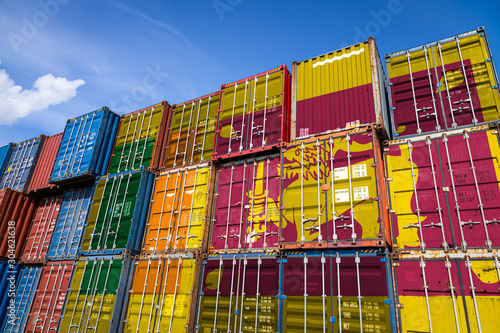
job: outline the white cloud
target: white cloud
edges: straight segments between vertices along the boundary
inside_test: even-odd
[[[55,77],[51,74],[47,74],[39,78],[34,82],[33,89],[27,90],[16,84],[10,76],[4,69],[0,69],[0,125],[12,125],[19,119],[26,117],[32,112],[41,111],[69,100],[76,96],[77,92],[77,88],[85,84],[85,81],[80,79],[70,81],[62,77]]]

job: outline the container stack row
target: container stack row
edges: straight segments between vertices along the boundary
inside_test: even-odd
[[[2,332],[149,332],[337,332],[492,331],[500,324],[496,315],[500,275],[498,225],[500,186],[500,140],[499,136],[500,104],[498,81],[483,27],[470,32],[385,56],[383,63],[373,38],[352,46],[292,64],[291,73],[285,65],[225,85],[213,93],[178,104],[161,103],[120,116],[105,107],[68,121],[62,133],[50,137],[42,136],[0,148],[0,306]]]

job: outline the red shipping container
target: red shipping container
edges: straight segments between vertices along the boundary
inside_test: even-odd
[[[41,275],[37,289],[36,289],[32,307],[29,314],[25,332],[41,332],[39,333],[56,331],[57,329],[59,320],[66,296],[66,294],[74,266],[74,261],[60,261],[56,262],[51,262],[44,266]]]
[[[60,193],[62,192],[57,185],[49,184],[49,179],[61,140],[63,133],[61,133],[47,137],[41,151],[40,156],[36,164],[27,193],[34,192],[34,194],[47,195]]]
[[[24,263],[39,263],[46,260],[46,255],[51,239],[53,231],[59,212],[62,199],[62,195],[51,197],[44,199],[37,204],[36,212],[32,222],[30,231],[26,241],[23,254],[20,260]]]
[[[0,191],[0,258],[19,259],[36,207],[37,198],[8,189],[4,189]]]

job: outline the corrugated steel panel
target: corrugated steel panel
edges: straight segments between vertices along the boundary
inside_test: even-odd
[[[172,252],[205,250],[207,246],[209,219],[211,208],[214,171],[212,167],[206,164],[202,164],[197,166],[165,172],[156,177],[152,198],[150,211],[143,242],[142,253],[158,254]]]
[[[94,186],[88,186],[67,190],[64,194],[55,226],[53,231],[52,238],[46,256],[47,260],[73,260],[77,258],[78,252],[81,244],[89,210],[90,208],[91,200],[94,190]]]
[[[74,185],[76,181],[81,181],[88,180],[100,175],[104,175],[107,170],[120,117],[111,111],[106,107],[103,108],[69,120],[66,125],[49,181],[58,184],[69,183]]]
[[[280,159],[279,155],[269,155],[271,156],[254,158],[239,162],[228,163],[218,169],[215,187],[214,209],[211,234],[210,250],[216,252],[253,251],[257,250],[262,251],[277,250],[279,243],[280,198],[281,172]]]
[[[16,286],[19,278],[20,270],[20,266],[12,261],[9,262],[5,261],[0,261],[0,328],[4,326],[8,320],[15,320],[16,309],[14,301]]]
[[[498,254],[489,253],[483,258],[470,259],[467,255],[450,255],[443,253],[437,258],[427,258],[421,255],[419,260],[395,260],[393,265],[396,287],[399,332],[496,332],[500,324],[500,319],[497,315],[500,303]]]
[[[483,27],[476,30],[410,49],[385,55],[386,59],[390,83],[391,111],[394,137],[405,137],[446,130],[460,127],[476,125],[481,123],[500,119],[500,105],[499,84],[485,32]]]
[[[292,143],[282,150],[282,186],[280,244],[281,248],[320,247],[338,247],[385,246],[391,242],[391,237],[386,190],[384,179],[384,166],[377,134],[372,126],[365,127]]]
[[[0,147],[0,180],[1,180],[5,170],[6,165],[10,157],[14,144],[12,143],[8,143],[10,144]]]
[[[165,257],[141,259],[135,262],[134,276],[132,281],[127,304],[127,310],[124,322],[124,332],[192,332],[193,320],[192,315],[199,282],[199,274],[201,263],[200,259],[195,258],[191,255],[174,255]],[[191,329],[187,329],[190,324]]]
[[[43,267],[39,283],[35,293],[32,306],[28,318],[25,332],[33,332],[48,333],[57,330],[58,325],[65,299],[73,269],[75,265],[75,261],[62,261],[58,262],[52,262]]]
[[[82,257],[78,260],[74,269],[61,318],[59,322],[58,332],[74,332],[74,330],[86,332],[121,332],[122,322],[127,294],[130,288],[130,279],[134,267],[132,258],[118,256],[101,256],[97,257]]]
[[[15,319],[13,320],[8,319],[3,327],[2,332],[24,332],[24,330],[35,292],[39,280],[42,267],[32,266],[23,266],[20,270],[20,276],[16,287],[15,296]]]
[[[179,104],[174,105],[169,116],[169,126],[166,141],[166,145],[163,150],[161,159],[162,163],[162,168],[167,169],[203,163],[212,160],[212,154],[214,147],[216,124],[220,100],[221,92],[219,91],[208,95]]]
[[[147,217],[150,198],[153,185],[154,175],[142,167],[141,169],[102,177],[96,183],[96,187],[81,248],[81,253],[86,255],[107,254],[118,254],[127,251],[136,252],[140,251]]]
[[[200,286],[199,287],[195,326],[196,332],[278,332],[279,322],[279,305],[280,275],[280,269],[275,252],[268,253],[211,255],[203,263]]]
[[[32,219],[36,209],[36,203],[37,201],[34,197],[8,189],[0,190],[0,258],[19,259],[21,255],[26,238],[28,234]]]
[[[108,173],[112,174],[135,169],[142,167],[150,168],[154,171],[159,167],[157,163],[162,149],[161,144],[165,135],[167,121],[170,105],[166,102],[162,102],[146,108],[127,114],[121,116],[120,124],[118,129],[112,156],[111,157]]]
[[[0,188],[10,188],[14,190],[23,192],[27,191],[36,163],[37,165],[38,158],[46,137],[43,135],[15,144],[7,164],[0,184]]]
[[[49,179],[60,143],[62,138],[63,132],[55,135],[47,137],[40,153],[40,156],[35,166],[32,178],[28,189],[28,193],[33,191],[37,194],[44,195],[48,195],[60,192],[59,188],[53,184],[49,184]]]
[[[385,254],[376,250],[353,249],[347,252],[324,251],[312,252],[290,252],[281,261],[282,265],[280,279],[281,291],[279,295],[282,300],[281,332],[395,332],[395,320],[392,293],[392,280],[389,260]]]
[[[386,84],[386,78],[374,38],[371,38],[367,41],[299,62],[294,62],[292,66],[292,139],[339,129],[344,129],[369,124],[376,124],[384,128],[388,133],[390,128]]]
[[[498,220],[500,209],[500,145],[497,128],[489,129],[487,125],[474,128],[411,138],[389,142],[385,152],[391,207],[391,214],[395,240],[401,249],[440,249],[461,248],[465,251],[469,248],[500,248],[500,227]]]
[[[57,196],[46,198],[38,202],[28,235],[24,246],[24,250],[21,259],[23,263],[42,263],[46,260],[46,256],[59,212],[62,199],[62,194],[61,196]]]
[[[290,84],[291,76],[286,66],[283,65],[275,69],[232,83],[220,86],[222,91],[216,127],[214,150],[213,157],[219,159],[237,157],[251,153],[258,153],[276,148],[289,141],[290,135]]]

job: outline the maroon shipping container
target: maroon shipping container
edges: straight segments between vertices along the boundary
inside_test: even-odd
[[[391,217],[394,231],[395,243],[402,249],[415,249],[415,250],[460,248],[465,251],[469,248],[500,248],[500,145],[497,125],[491,128],[484,126],[388,142],[385,153],[391,208]]]
[[[289,141],[290,135],[290,106],[291,100],[290,96],[291,76],[286,66],[282,65],[278,68],[232,83],[221,86],[221,95],[216,127],[213,159],[219,159],[236,158],[246,154],[262,152],[278,148],[283,144]]]
[[[490,253],[475,251],[469,255],[457,252],[447,254],[442,251],[431,251],[424,255],[416,251],[397,257],[393,260],[393,270],[396,286],[395,290],[396,296],[399,332],[497,332],[500,324],[500,318],[497,314],[500,310],[499,273],[500,265],[498,259],[498,253]]]
[[[19,259],[21,255],[23,247],[36,207],[37,198],[8,189],[4,189],[0,191],[0,258]]]
[[[74,261],[59,261],[55,262],[51,262],[44,266],[39,281],[38,288],[36,289],[32,307],[29,314],[25,332],[49,333],[57,330],[58,324],[62,309],[64,305],[66,294],[69,284],[74,266]]]
[[[53,166],[63,133],[61,133],[47,137],[41,151],[40,156],[36,164],[27,193],[34,192],[34,194],[47,195],[60,193],[62,192],[57,185],[51,184],[48,182]]]
[[[248,251],[277,249],[279,242],[280,194],[280,158],[278,154],[269,156],[257,158],[227,164],[219,168],[216,180],[216,191],[211,234],[211,251],[219,252]]]
[[[21,259],[22,263],[40,263],[46,261],[46,255],[51,239],[53,231],[59,212],[62,199],[62,195],[45,198],[37,204],[36,212],[31,224],[31,228],[26,241]]]

